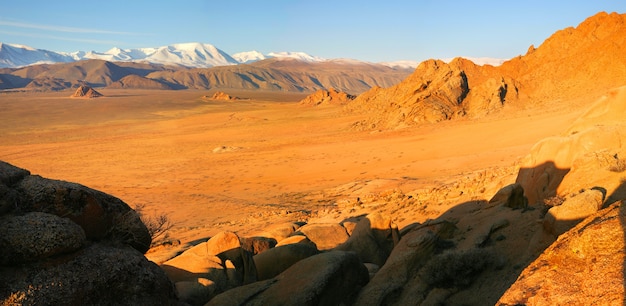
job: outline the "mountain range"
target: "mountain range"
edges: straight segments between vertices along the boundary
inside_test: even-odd
[[[115,62],[144,62],[157,64],[182,66],[192,68],[204,68],[242,64],[247,64],[258,61],[272,58],[295,59],[307,62],[320,62],[338,59],[326,59],[308,54],[304,52],[272,52],[265,54],[258,51],[241,52],[230,55],[213,45],[205,43],[181,43],[158,47],[130,49],[122,49],[115,47],[105,52],[86,51],[66,52],[58,52],[33,48],[25,45],[0,43],[0,68],[16,68],[39,64],[65,63],[91,59],[97,59]],[[379,63],[394,68],[414,68],[420,63],[416,61],[392,61]],[[468,58],[480,65],[487,64],[498,65],[505,60],[490,58]]]

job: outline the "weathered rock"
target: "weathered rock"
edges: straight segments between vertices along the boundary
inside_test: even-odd
[[[604,197],[602,191],[595,189],[590,189],[565,200],[561,205],[550,208],[544,218],[543,226],[546,231],[557,236],[566,232],[585,218],[595,213],[602,208]]]
[[[624,305],[624,265],[625,255],[624,230],[626,222],[626,216],[623,203],[610,206],[588,217],[570,230],[564,233],[532,263],[526,267],[517,280],[502,296],[496,305],[588,305],[600,302],[606,305]]]
[[[78,98],[95,98],[99,97],[103,95],[95,90],[91,87],[86,85],[80,85],[71,97]]]
[[[296,233],[301,233],[303,234],[316,245],[319,250],[329,250],[334,248],[348,240],[349,237],[344,227],[336,223],[317,223],[313,224],[308,224],[300,227]]]
[[[276,240],[272,238],[262,237],[241,237],[240,239],[242,248],[250,252],[254,255],[261,253],[272,248],[276,246],[277,244]]]
[[[435,254],[438,237],[436,233],[426,228],[420,228],[411,231],[404,236],[393,250],[386,262],[374,276],[370,281],[360,292],[356,300],[355,305],[390,305],[394,303],[405,286],[419,271],[428,261]]]
[[[389,255],[400,239],[400,235],[397,226],[391,222],[391,218],[382,215],[378,213],[374,213],[368,215],[360,220],[356,226],[352,234],[346,242],[336,247],[335,250],[350,251],[356,252],[363,263],[373,263],[379,266],[383,266]]]
[[[66,218],[62,218],[55,215],[38,212],[33,212],[22,215],[6,215],[0,217],[0,265],[14,264],[18,264],[35,261],[55,255],[72,252],[82,247],[86,240],[85,234],[82,228],[75,223]]]
[[[301,226],[299,223],[291,222],[287,222],[285,223],[281,223],[272,225],[267,228],[262,232],[255,236],[257,236],[272,238],[278,242],[294,234]]]
[[[319,252],[316,248],[308,244],[296,243],[298,244],[290,244],[277,247],[256,255],[253,257],[257,273],[258,280],[264,280],[272,278],[276,276],[284,271],[297,262],[308,257],[318,254]]]
[[[31,174],[29,171],[21,168],[16,167],[10,164],[0,160],[0,183],[10,186],[20,181]]]
[[[283,239],[278,243],[277,243],[275,247],[283,246],[285,245],[299,243],[308,244],[317,250],[317,246],[306,237],[307,236],[301,235],[294,235],[287,238]]]
[[[235,233],[229,232],[220,232],[206,242],[197,245],[187,250],[180,255],[163,263],[161,266],[168,276],[175,284],[179,291],[179,296],[182,301],[196,305],[202,305],[215,295],[232,288],[257,281],[257,271],[252,258],[252,253],[242,248],[239,237]]]
[[[53,259],[16,266],[0,266],[0,303],[4,305],[149,305],[178,304],[175,289],[163,271],[155,264],[149,261],[138,250],[122,245],[114,246],[95,243],[83,248],[78,252],[57,256]]]
[[[520,184],[516,183],[505,186],[502,188],[489,200],[489,204],[494,206],[501,205],[511,208],[516,209],[528,209],[528,199],[525,197],[523,188]]]
[[[356,294],[368,280],[368,273],[366,269],[354,253],[337,251],[331,251],[306,258],[272,279],[255,283],[230,290],[215,297],[206,305],[332,305],[351,305]]]
[[[23,177],[19,183],[15,184],[15,189],[20,195],[19,204],[15,211],[24,212],[39,211],[49,213],[68,218],[82,227],[88,240],[100,240],[107,239],[127,243],[143,253],[149,249],[152,239],[147,229],[136,212],[120,199],[78,184],[63,181],[47,179],[34,175]]]
[[[311,94],[303,99],[299,103],[302,105],[314,106],[323,105],[330,105],[328,104],[340,105],[345,104],[352,100],[353,100],[357,97],[346,93],[338,91],[333,88],[329,88],[328,90],[321,89]]]

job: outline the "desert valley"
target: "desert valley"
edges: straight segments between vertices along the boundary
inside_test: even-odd
[[[496,66],[476,64],[466,59],[424,61],[414,69],[348,61],[308,62],[290,58],[271,58],[252,63],[205,68],[95,59],[0,69],[0,254],[0,297],[4,304],[345,305],[621,305],[625,304],[626,172],[626,15],[600,12],[575,27],[560,30],[524,54]],[[91,91],[92,97],[71,96]]]

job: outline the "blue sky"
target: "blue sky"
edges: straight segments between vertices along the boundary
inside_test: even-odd
[[[183,0],[173,1],[110,0],[106,1],[56,1],[2,0],[0,8],[0,42],[28,45],[36,48],[69,52],[81,50],[103,52],[113,47],[127,48],[154,47],[176,43],[199,42],[212,44],[228,53],[255,50],[265,53],[283,51],[300,51],[324,58],[350,58],[374,62],[402,60],[421,61],[430,58],[449,58],[454,56],[509,58],[525,53],[531,44],[538,46],[555,31],[570,26],[576,26],[586,18],[600,11],[626,13],[626,0],[525,1],[454,1],[450,0],[380,1],[325,0],[321,1],[274,0],[256,1],[223,0],[219,1]]]

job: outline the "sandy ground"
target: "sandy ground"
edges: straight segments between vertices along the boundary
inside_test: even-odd
[[[524,111],[506,115],[494,115],[478,120],[462,120],[389,131],[354,131],[349,126],[361,118],[343,113],[341,107],[305,107],[294,103],[306,95],[254,92],[228,93],[247,99],[235,101],[209,101],[201,99],[208,91],[154,91],[101,89],[105,97],[94,99],[72,99],[69,92],[53,93],[0,93],[0,159],[44,177],[76,182],[117,196],[132,206],[145,205],[144,213],[151,215],[166,214],[175,226],[168,233],[168,239],[181,241],[177,251],[223,230],[233,230],[243,235],[252,234],[271,223],[297,220],[336,220],[376,210],[399,214],[394,217],[400,226],[434,217],[450,209],[450,205],[436,206],[430,210],[406,209],[400,212],[381,205],[348,205],[358,198],[367,202],[368,196],[395,193],[416,194],[488,169],[497,174],[497,186],[480,192],[487,200],[495,189],[514,177],[515,165],[538,140],[559,133],[580,114],[580,110],[563,108],[554,112]],[[155,261],[162,261],[166,256],[154,251],[152,256]]]

